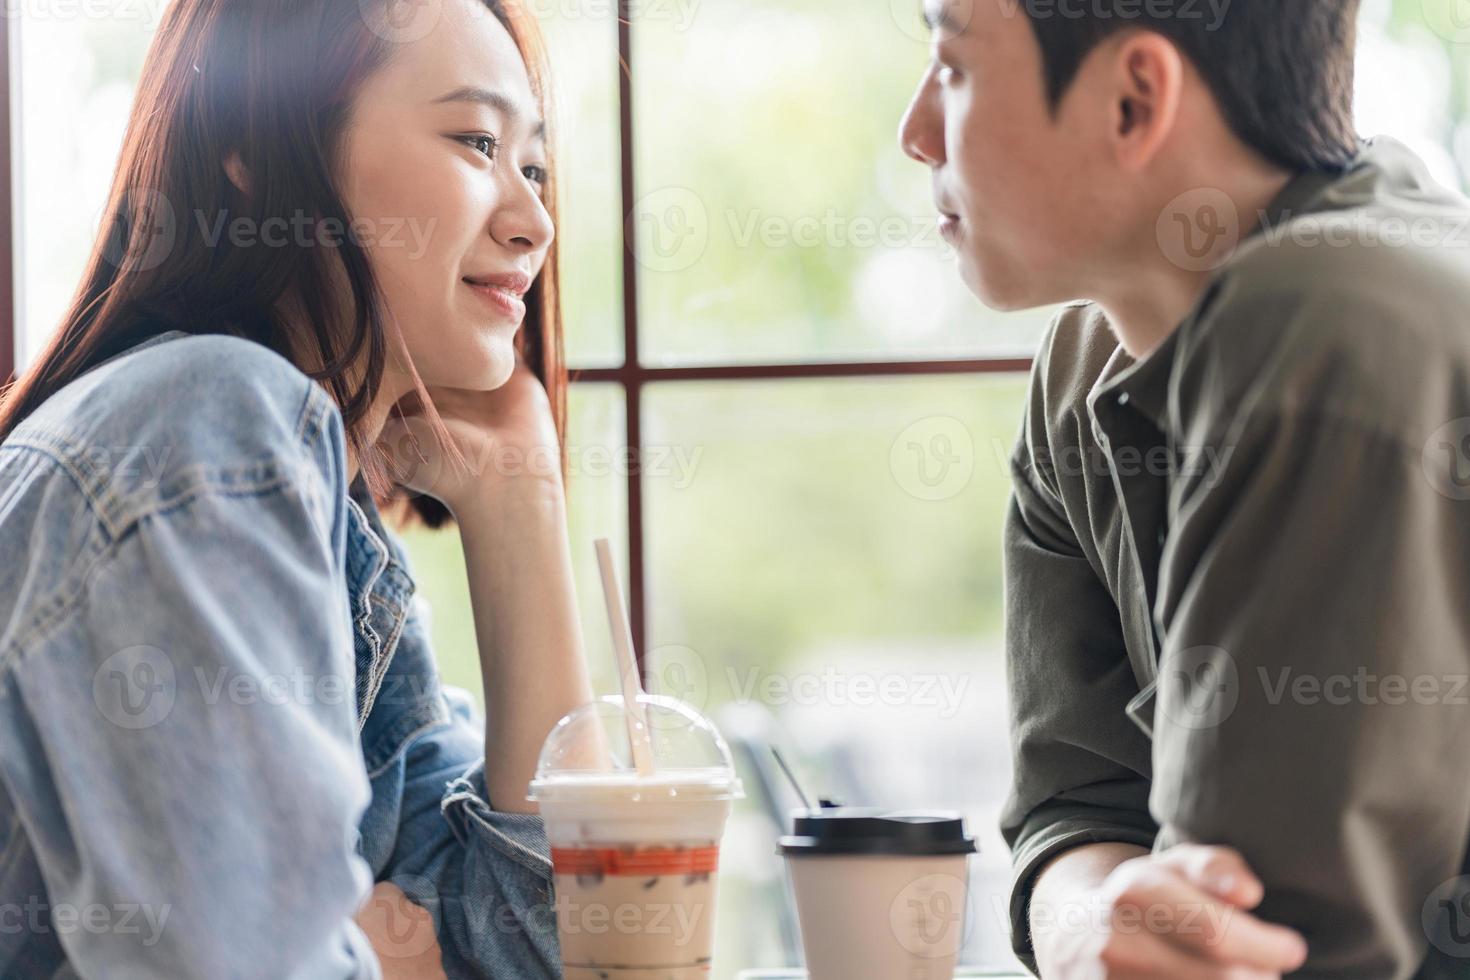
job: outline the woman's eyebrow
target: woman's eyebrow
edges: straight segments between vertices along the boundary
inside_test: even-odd
[[[483,105],[498,111],[511,120],[518,120],[524,115],[516,102],[501,93],[474,86],[461,86],[434,100],[433,105],[454,102],[465,102]],[[546,129],[544,120],[536,119],[533,134],[537,138],[544,138]]]

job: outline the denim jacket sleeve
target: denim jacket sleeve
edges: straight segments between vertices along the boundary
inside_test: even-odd
[[[378,778],[390,785],[401,783],[401,809],[398,837],[380,879],[392,881],[431,913],[446,975],[452,980],[552,980],[561,976],[551,881],[551,865],[540,818],[534,815],[496,811],[487,799],[483,775],[482,726],[465,691],[447,687],[443,693],[452,709],[452,722],[417,739],[404,754],[402,762]]]
[[[484,780],[485,725],[468,692],[441,684],[429,640],[427,602],[414,599],[390,667],[363,733],[375,800],[364,826],[364,847],[376,879],[391,881],[431,913],[446,975],[452,980],[534,980],[561,977],[552,888],[550,849],[539,816],[498,810],[489,799]],[[377,733],[395,730],[414,733],[384,743]],[[408,562],[401,546],[388,535],[399,561]],[[416,727],[409,718],[433,719]],[[419,944],[410,938],[405,948],[412,952]]]
[[[171,977],[379,978],[381,966],[352,918],[371,887],[370,868],[353,847],[370,789],[361,761],[352,691],[352,645],[344,582],[345,471],[340,417],[318,386],[240,341],[195,337],[123,382],[74,394],[70,412],[17,429],[0,455],[6,493],[0,547],[31,556],[0,578],[0,775],[43,877],[48,914],[74,975]],[[125,441],[173,457],[147,481],[112,464],[96,450]],[[138,909],[158,930],[62,928],[60,915]],[[231,417],[252,419],[251,426],[219,424]]]

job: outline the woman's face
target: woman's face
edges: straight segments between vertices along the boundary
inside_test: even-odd
[[[411,40],[391,39],[389,60],[359,90],[344,137],[342,192],[360,241],[366,247],[390,314],[425,385],[489,391],[506,383],[515,365],[514,337],[525,316],[523,297],[543,266],[555,232],[543,199],[547,160],[542,121],[523,60],[506,29],[480,0],[435,0],[421,8]],[[394,357],[384,383],[399,395],[407,390],[407,376]]]

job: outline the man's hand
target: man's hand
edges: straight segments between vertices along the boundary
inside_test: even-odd
[[[1077,888],[1078,876],[1105,869],[1107,861],[1137,850],[1099,851],[1117,845],[1095,845],[1062,855],[1040,878],[1031,912],[1033,941],[1042,978],[1051,980],[1273,980],[1302,966],[1308,953],[1304,938],[1293,930],[1264,922],[1249,913],[1264,897],[1263,886],[1238,853],[1227,848],[1186,845],[1158,854],[1124,857],[1097,885]],[[1070,858],[1072,868],[1060,866]]]
[[[441,952],[430,913],[411,901],[399,887],[391,882],[379,882],[359,911],[356,921],[369,940],[381,963],[384,980],[447,980],[441,962]]]

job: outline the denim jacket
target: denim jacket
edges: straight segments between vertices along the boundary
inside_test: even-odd
[[[483,724],[466,692],[441,685],[407,559],[359,482],[348,487],[343,421],[323,389],[267,347],[237,338],[169,331],[97,366],[47,400],[0,445],[0,976],[7,978],[378,978],[383,968],[353,919],[375,881],[392,880],[431,913],[448,977],[559,977],[548,846],[539,817],[496,811],[483,778]]]

